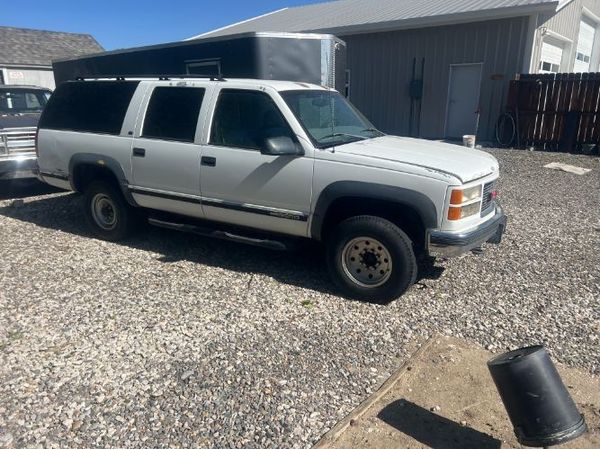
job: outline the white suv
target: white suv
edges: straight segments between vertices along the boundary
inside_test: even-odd
[[[486,242],[499,243],[507,219],[495,200],[498,162],[486,153],[443,143],[383,135],[337,92],[323,87],[295,82],[229,79],[137,79],[76,80],[58,86],[40,119],[37,146],[40,178],[51,185],[84,193],[85,216],[97,237],[113,241],[127,237],[141,216],[156,225],[281,249],[292,240],[312,239],[325,242],[331,276],[344,295],[372,301],[385,301],[398,297],[414,282],[417,270],[416,254],[454,256],[479,247]]]

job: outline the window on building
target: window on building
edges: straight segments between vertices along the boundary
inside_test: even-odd
[[[285,136],[295,140],[295,136],[277,106],[269,95],[262,92],[246,90],[224,89],[220,94],[212,125],[210,143],[214,145],[259,150],[264,146],[265,139]]]
[[[201,88],[179,87],[155,87],[149,102],[144,122],[142,137],[187,142],[194,142],[199,113],[204,95],[205,89]]]
[[[123,121],[131,99],[139,82],[129,81],[110,82],[104,81],[78,81],[64,83],[58,86],[50,98],[39,123],[40,128],[54,129],[117,135],[120,133]]]
[[[575,55],[574,72],[579,73],[590,72],[590,67],[591,57],[593,50],[596,32],[596,25],[583,19],[580,23],[580,27],[577,45],[577,50]]]
[[[206,77],[221,77],[221,65],[220,60],[202,60],[198,61],[186,61],[186,68],[187,74],[192,75],[196,75]]]
[[[540,60],[540,64],[539,69],[540,73],[558,73],[561,69],[561,65],[563,57],[564,50],[562,45],[558,43],[544,41],[542,44],[542,48]]]

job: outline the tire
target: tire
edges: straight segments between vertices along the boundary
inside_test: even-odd
[[[108,241],[117,241],[125,239],[131,235],[139,219],[137,211],[127,203],[123,196],[121,191],[112,183],[104,181],[93,181],[84,192],[84,214],[87,222],[92,232],[97,238]]]
[[[327,258],[329,271],[333,281],[345,296],[355,299],[379,303],[388,302],[399,297],[415,282],[417,273],[417,263],[411,239],[397,226],[384,218],[372,216],[356,216],[343,221],[330,234],[327,244]]]

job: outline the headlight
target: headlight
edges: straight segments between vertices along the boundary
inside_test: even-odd
[[[453,205],[459,205],[481,198],[482,186],[478,185],[467,189],[456,189],[452,191],[451,196],[450,203]]]
[[[459,220],[479,213],[481,202],[477,202],[466,206],[458,207],[450,207],[448,213],[448,220]]]
[[[448,219],[454,221],[462,219],[479,213],[481,205],[482,195],[482,186],[480,185],[479,185],[465,189],[460,189],[460,188],[452,190],[450,200],[451,205],[448,210]]]

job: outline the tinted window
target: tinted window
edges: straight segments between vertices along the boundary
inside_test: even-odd
[[[216,145],[253,149],[262,149],[266,138],[284,136],[296,139],[287,122],[271,98],[265,93],[255,91],[233,90],[221,90],[213,122],[210,143]]]
[[[107,134],[119,134],[130,101],[136,89],[139,82],[127,81],[112,82],[102,81],[79,81],[63,83],[59,86],[50,98],[39,123],[40,128],[67,130]]]
[[[153,92],[148,106],[143,129],[143,137],[190,142],[194,141],[199,114],[205,90],[201,88],[177,87],[156,87]]]

